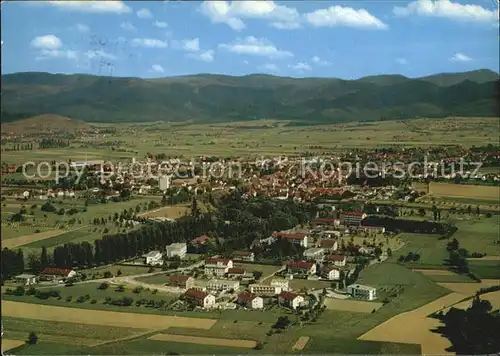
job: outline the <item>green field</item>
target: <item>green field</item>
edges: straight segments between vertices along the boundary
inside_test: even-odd
[[[282,266],[265,265],[261,264],[257,264],[247,263],[247,264],[239,262],[234,262],[234,267],[241,267],[245,269],[248,273],[251,273],[255,271],[258,271],[262,273],[261,279],[266,278],[266,277],[271,275],[276,272],[282,268]]]
[[[460,274],[455,274],[451,275],[427,275],[426,277],[433,281],[433,282],[440,283],[477,283],[477,282],[466,275]]]
[[[417,268],[425,266],[432,266],[437,268],[441,267],[449,255],[446,249],[447,240],[439,240],[440,235],[403,233],[397,236],[401,240],[407,244],[405,246],[393,253],[393,254],[388,260],[388,262],[396,262],[401,255],[406,256],[409,252],[418,253],[420,256],[420,260],[416,262],[409,262],[404,264],[414,266]]]
[[[494,261],[468,261],[470,271],[479,277],[483,279],[500,279],[500,260]]]
[[[496,215],[492,217],[479,220],[464,220],[455,222],[459,230],[452,236],[459,241],[461,247],[466,248],[471,253],[475,252],[484,253],[491,256],[500,256],[500,244],[495,242],[500,241],[500,216]]]
[[[145,277],[143,277],[137,278],[137,282],[138,281],[149,284],[153,284],[164,285],[168,283],[169,281],[169,276],[165,274],[158,274],[160,275],[156,275]]]

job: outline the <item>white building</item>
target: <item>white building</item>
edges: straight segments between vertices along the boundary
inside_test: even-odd
[[[271,281],[270,285],[273,286],[278,287],[281,289],[280,294],[282,290],[283,291],[289,291],[289,281],[284,279],[275,279]]]
[[[276,239],[285,239],[289,241],[294,244],[307,248],[308,246],[308,235],[304,233],[294,233],[275,232],[272,236]]]
[[[157,251],[152,251],[142,257],[146,258],[145,259],[145,264],[152,265],[159,265],[157,266],[163,265],[163,256],[161,252]]]
[[[184,297],[196,305],[205,309],[207,309],[213,306],[214,306],[216,299],[213,295],[202,291],[193,289],[189,289],[184,295]]]
[[[361,212],[345,211],[341,211],[339,214],[341,224],[348,226],[356,225],[360,225],[362,220],[367,217],[367,214]]]
[[[186,256],[187,250],[187,244],[185,243],[173,243],[167,246],[166,245],[166,250],[167,258],[172,258],[177,256],[181,258],[181,259]]]
[[[339,280],[340,278],[340,272],[338,269],[331,266],[328,266],[326,265],[322,267],[321,272],[321,276],[324,278],[331,280]]]
[[[207,282],[207,289],[210,291],[229,291],[231,290],[238,291],[240,287],[240,282],[236,280],[222,280],[214,279]]]
[[[230,268],[233,268],[233,262],[231,259],[223,258],[209,258],[205,260],[205,266],[204,271],[205,275],[210,276],[216,276],[220,277],[226,274]]]
[[[38,283],[37,282],[37,276],[30,274],[23,274],[19,275],[14,277],[14,278],[17,283],[20,283],[26,286],[27,286]]]
[[[349,295],[350,293],[354,299],[355,298],[367,300],[372,301],[370,300],[375,300],[377,297],[376,292],[376,288],[368,286],[357,284],[352,284],[347,287],[347,291]]]
[[[316,261],[324,259],[323,258],[325,253],[325,249],[321,248],[312,248],[305,250],[303,253],[304,258],[308,260],[312,260]]]
[[[264,305],[263,300],[263,298],[251,293],[249,293],[245,291],[245,292],[240,293],[238,296],[238,303],[252,309],[263,309]]]
[[[292,292],[282,291],[278,297],[278,301],[280,305],[285,306],[286,306],[292,309],[296,309],[301,306],[304,305],[304,298],[301,296]]]
[[[171,177],[167,175],[168,176],[164,176],[160,177],[159,182],[159,188],[161,191],[165,191],[169,189],[171,184]]]
[[[251,294],[270,296],[278,295],[282,292],[282,288],[278,286],[257,284],[251,284],[249,287]]]
[[[327,257],[327,261],[332,262],[333,262],[334,265],[338,267],[343,267],[346,265],[347,259],[345,255],[330,255]]]

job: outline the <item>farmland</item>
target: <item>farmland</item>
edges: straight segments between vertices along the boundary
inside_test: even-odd
[[[167,341],[194,344],[207,345],[223,346],[232,347],[246,348],[251,349],[255,347],[257,343],[251,340],[226,339],[201,337],[179,335],[167,334],[155,334],[147,339],[152,340]]]
[[[419,261],[410,263],[417,269],[424,266],[429,267],[433,266],[437,268],[443,265],[444,261],[449,255],[446,249],[447,240],[439,240],[439,236],[435,235],[402,233],[398,237],[407,244],[395,253],[389,260],[389,262],[396,262],[401,255],[406,256],[409,252],[418,253],[420,257]]]
[[[369,302],[354,300],[343,300],[330,298],[326,298],[325,303],[327,309],[334,310],[355,312],[364,313],[371,313],[382,307],[382,303],[373,302]]]

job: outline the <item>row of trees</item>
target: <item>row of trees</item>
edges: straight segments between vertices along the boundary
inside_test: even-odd
[[[450,224],[446,223],[434,222],[425,220],[425,221],[398,219],[394,219],[389,217],[373,216],[369,216],[363,220],[363,226],[385,226],[387,231],[394,232],[418,233],[431,234],[439,234],[447,236],[451,236],[457,229],[456,227]]]

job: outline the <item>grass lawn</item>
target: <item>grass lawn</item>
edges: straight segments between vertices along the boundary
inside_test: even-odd
[[[51,342],[41,339],[34,345],[25,345],[18,348],[14,351],[16,355],[85,355],[82,351],[85,347],[61,343]]]
[[[332,282],[330,281],[320,281],[301,279],[294,279],[289,281],[289,285],[293,290],[298,291],[304,288],[309,289],[316,289],[331,288],[332,286]]]
[[[165,274],[158,274],[160,275],[155,275],[146,277],[142,277],[135,279],[138,281],[149,284],[153,284],[164,285],[168,283],[169,282],[168,278],[170,277]]]
[[[408,344],[372,341],[349,339],[332,338],[324,337],[312,337],[306,345],[305,349],[301,351],[297,351],[297,353],[312,353],[351,354],[370,355],[385,354],[392,355],[397,354],[408,355],[412,354],[416,355],[421,353],[421,349],[420,345],[414,344]]]
[[[500,216],[496,215],[492,217],[479,220],[474,219],[468,220],[460,220],[455,222],[459,230],[452,236],[459,241],[461,247],[466,248],[471,253],[476,252],[483,253],[487,253],[487,255],[500,255],[500,244],[494,242],[500,241],[499,233],[500,229]]]
[[[109,266],[105,266],[97,267],[83,270],[79,271],[88,275],[97,274],[98,278],[103,276],[106,271],[112,272],[111,273],[116,276],[119,270],[121,272],[121,276],[125,276],[141,274],[148,273],[149,267],[142,266],[124,265],[113,265]]]
[[[279,270],[283,267],[279,266],[276,266],[260,264],[250,264],[252,263],[247,264],[238,262],[234,262],[234,267],[241,267],[251,273],[254,271],[258,271],[262,272],[262,274],[261,279],[266,278],[265,277],[270,275]]]
[[[440,283],[475,283],[477,282],[466,275],[454,274],[452,275],[427,275],[426,277],[433,281],[433,282]]]
[[[490,261],[484,260],[486,261],[468,261],[470,271],[479,277],[483,279],[500,279],[500,260],[494,261]]]
[[[438,268],[444,264],[445,259],[447,259],[449,255],[446,249],[447,240],[439,240],[439,235],[403,233],[398,236],[402,241],[407,242],[405,246],[393,254],[393,256],[388,259],[387,262],[396,262],[401,255],[406,256],[409,252],[418,253],[420,256],[420,260],[416,262],[406,263],[406,264],[416,268],[420,268],[424,266],[432,266]]]

